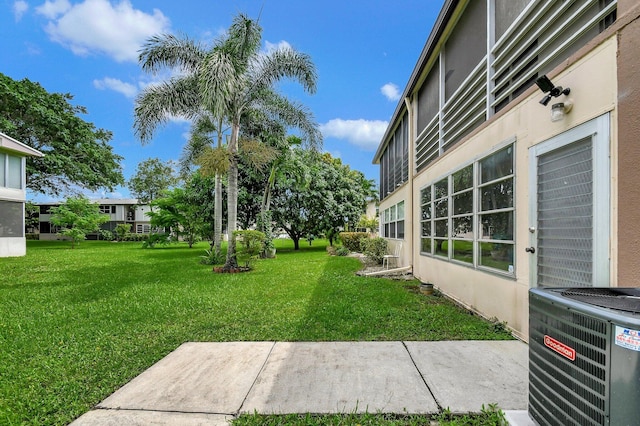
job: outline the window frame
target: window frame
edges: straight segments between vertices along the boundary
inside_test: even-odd
[[[405,201],[403,200],[382,211],[381,218],[381,233],[383,238],[400,240],[404,240],[406,234],[405,231]],[[399,214],[400,210],[403,214]]]
[[[420,255],[426,256],[489,272],[515,277],[515,207],[516,203],[515,184],[515,139],[511,139],[497,148],[448,174],[433,181],[420,189],[419,213],[420,245]],[[490,238],[483,233],[482,216],[511,213],[511,220],[506,222],[510,225],[510,232],[505,234],[511,239],[500,239]],[[510,185],[502,185],[510,203],[507,207],[500,205],[490,209],[482,210],[482,188],[509,181]],[[482,163],[490,161],[509,150],[511,168],[500,176],[481,183]],[[500,258],[495,262],[495,266],[490,266],[483,262],[483,249],[487,244],[496,245],[505,253],[506,259]],[[456,175],[470,168],[471,175],[471,186],[455,187]],[[470,229],[460,236],[455,232],[454,225],[459,219],[464,219],[470,223]],[[463,194],[471,199],[471,209],[456,210],[456,201]],[[471,259],[465,259],[456,255],[456,245],[465,247],[459,252],[471,250]],[[446,223],[446,232],[442,235],[442,223]],[[446,194],[437,194],[436,186],[441,193],[446,186]],[[510,261],[506,268],[500,268],[504,262]]]

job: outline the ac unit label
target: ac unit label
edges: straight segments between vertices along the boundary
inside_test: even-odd
[[[545,334],[544,339],[544,345],[561,355],[572,361],[575,361],[576,355],[576,351],[572,348],[553,338]]]
[[[615,344],[622,347],[636,351],[640,351],[640,331],[636,330],[630,329],[616,325],[615,330]]]

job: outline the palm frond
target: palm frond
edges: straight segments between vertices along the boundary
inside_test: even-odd
[[[192,172],[192,167],[197,164],[200,157],[202,155],[206,148],[212,146],[213,142],[212,138],[207,133],[192,131],[189,139],[186,145],[184,146],[178,163],[180,168],[181,175],[186,176]]]
[[[212,113],[215,117],[219,117],[229,113],[229,105],[236,91],[238,83],[238,78],[233,63],[233,59],[228,53],[223,50],[215,49],[206,56],[201,65],[198,78],[199,90],[202,95],[204,107]]]
[[[229,29],[227,39],[222,47],[234,58],[235,65],[238,72],[242,73],[246,70],[251,59],[257,55],[260,48],[262,36],[262,29],[258,22],[249,18],[244,14],[239,14],[233,19],[233,23]]]
[[[322,147],[323,139],[322,135],[311,111],[306,107],[299,103],[291,101],[285,97],[273,91],[268,91],[264,90],[261,94],[259,101],[261,108],[268,114],[289,126],[299,129],[302,133],[302,138],[304,143],[307,147],[315,150]]]
[[[212,115],[207,113],[203,113],[193,122],[191,130],[192,134],[208,134],[213,133],[219,130],[217,125]]]
[[[195,72],[206,54],[206,49],[198,43],[185,36],[180,37],[170,34],[161,34],[150,37],[142,47],[139,54],[139,62],[143,71],[154,74],[165,68],[179,68],[187,73],[191,73]]]
[[[317,81],[317,73],[310,56],[288,47],[282,47],[267,54],[255,58],[250,70],[251,80],[255,91],[259,91],[273,87],[273,85],[284,78],[290,78],[299,83],[303,86],[304,90],[311,94],[315,93]]]
[[[183,77],[181,78],[174,78],[160,84],[148,86],[136,96],[134,112],[134,134],[144,143],[149,142],[158,126],[166,124],[172,116],[177,117],[181,116],[190,119],[196,117],[199,112],[198,107],[201,102],[195,79],[191,77]]]

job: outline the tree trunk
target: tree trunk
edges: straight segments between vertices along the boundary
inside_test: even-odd
[[[297,237],[296,238],[292,238],[294,243],[294,250],[296,250],[296,251],[300,249],[299,244],[299,239],[301,238]]]
[[[220,258],[221,251],[222,231],[222,218],[223,212],[222,205],[222,180],[220,174],[216,173],[215,177],[214,198],[214,231],[213,248],[216,258]],[[218,148],[221,148],[223,143],[223,134],[222,127],[223,121],[220,117],[217,129],[217,144]]]
[[[226,261],[224,267],[226,269],[233,269],[238,267],[236,255],[236,242],[233,234],[237,226],[237,212],[238,190],[238,170],[237,143],[239,131],[239,120],[232,124],[232,133],[229,145],[230,163],[228,175],[228,194],[227,192],[228,201],[227,205],[228,209],[228,219],[227,223],[228,237],[228,247]]]
[[[213,247],[216,257],[219,257],[221,252],[222,228],[222,182],[220,174],[216,174],[215,178],[214,201],[214,242]]]

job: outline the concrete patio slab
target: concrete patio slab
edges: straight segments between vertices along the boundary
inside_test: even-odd
[[[407,413],[434,413],[439,410],[402,342],[278,342],[274,347],[264,368],[241,409],[242,414],[256,412],[272,414],[299,413],[341,413],[364,412]]]
[[[91,411],[85,414],[72,423],[71,426],[146,426],[150,425],[159,426],[173,426],[177,425],[186,426],[229,426],[234,417],[225,415],[198,413],[184,413],[129,410],[111,410],[101,409]]]
[[[528,399],[528,345],[519,341],[443,341],[441,342],[405,342],[409,352],[440,406],[456,413],[479,412],[483,404],[496,403],[502,410],[526,410]]]
[[[97,408],[157,411],[193,413],[228,414],[236,414],[266,361],[274,345],[274,342],[228,342],[224,343],[185,343],[99,404]]]

